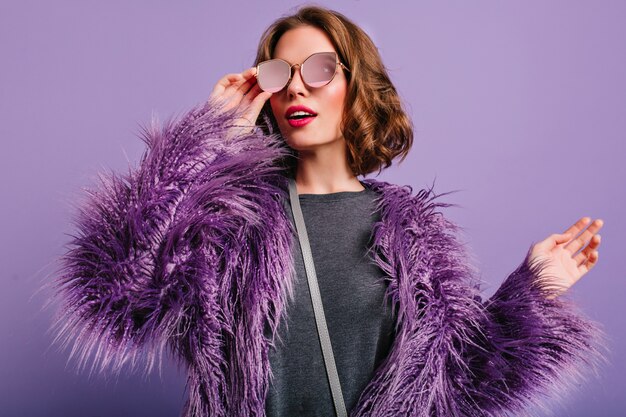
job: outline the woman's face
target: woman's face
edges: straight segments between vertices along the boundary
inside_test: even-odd
[[[301,77],[299,66],[293,67],[291,80],[285,88],[270,97],[270,104],[280,130],[290,147],[297,150],[311,150],[330,143],[344,140],[340,128],[347,88],[347,82],[343,69],[338,64],[336,75],[329,84],[316,88],[311,88],[304,83]],[[300,64],[313,53],[320,52],[336,52],[325,32],[312,26],[302,26],[285,32],[280,38],[276,46],[273,58],[280,58],[291,64]],[[297,127],[290,124],[285,115],[291,106],[304,105],[318,115],[307,124]]]

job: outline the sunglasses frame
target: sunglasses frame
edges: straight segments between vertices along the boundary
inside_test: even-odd
[[[330,80],[325,84],[318,87],[312,87],[306,82],[302,76],[302,70],[304,65],[308,59],[315,55],[322,54],[333,54],[335,57],[335,63],[342,67],[350,73],[350,69],[340,61],[336,52],[332,51],[327,52],[317,52],[312,54],[308,57],[300,64],[291,64],[285,60],[278,58],[263,61],[257,64],[256,69],[254,76],[258,79],[258,76],[261,64],[276,60],[285,62],[289,67],[289,77],[284,86],[278,91],[275,94],[284,90],[290,83],[293,77],[294,71],[292,70],[294,66],[299,66],[301,74],[302,81],[310,88],[320,88],[325,86],[329,84],[334,78],[337,73],[337,66]]]

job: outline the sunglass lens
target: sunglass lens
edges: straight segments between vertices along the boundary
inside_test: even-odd
[[[283,89],[289,79],[289,75],[290,69],[288,64],[282,60],[274,59],[276,60],[271,60],[260,63],[258,68],[257,81],[261,89],[268,92],[275,93]]]
[[[302,76],[305,82],[312,87],[320,87],[328,84],[335,74],[336,68],[336,55],[333,53],[317,53],[310,56],[303,65]]]

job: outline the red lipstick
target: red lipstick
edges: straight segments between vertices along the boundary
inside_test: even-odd
[[[292,127],[300,127],[305,125],[311,122],[318,115],[313,110],[305,106],[301,105],[297,105],[295,106],[290,106],[287,110],[285,114],[288,122]]]

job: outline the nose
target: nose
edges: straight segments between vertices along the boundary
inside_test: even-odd
[[[293,74],[292,72],[292,77],[287,87],[287,92],[290,97],[294,95],[300,94],[306,91],[306,86],[303,81],[301,75],[301,69],[300,64],[295,64],[292,68]]]

